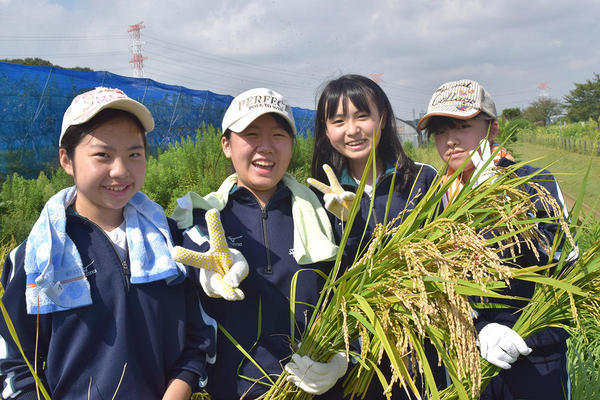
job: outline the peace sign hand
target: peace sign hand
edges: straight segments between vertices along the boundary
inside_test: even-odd
[[[355,197],[354,193],[348,191],[344,191],[331,167],[324,163],[323,168],[327,176],[329,182],[329,186],[313,178],[308,178],[307,183],[323,193],[324,204],[325,208],[339,219],[343,221],[346,221]]]
[[[209,297],[217,298],[221,297],[229,301],[244,300],[244,293],[238,287],[242,280],[248,275],[249,267],[243,255],[237,250],[228,248],[223,228],[219,216],[219,212],[215,209],[210,209],[205,215],[209,237],[210,250],[202,253],[178,246],[173,247],[172,254],[174,260],[200,269],[199,276],[202,288]]]

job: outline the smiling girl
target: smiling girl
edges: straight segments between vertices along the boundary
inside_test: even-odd
[[[288,360],[296,343],[290,343],[291,328],[297,339],[303,331],[313,306],[317,303],[324,280],[319,273],[328,274],[337,251],[328,217],[313,192],[286,173],[291,158],[296,127],[290,105],[281,95],[269,89],[257,88],[242,93],[233,99],[223,118],[221,145],[225,156],[231,160],[235,173],[226,179],[217,191],[203,197],[190,193],[178,201],[179,206],[173,215],[184,232],[183,246],[196,252],[196,259],[211,259],[215,262],[190,264],[204,267],[197,270],[197,279],[207,295],[202,300],[209,314],[220,324],[215,364],[208,366],[209,379],[207,389],[213,399],[257,398],[268,389],[269,379],[275,380]],[[310,374],[299,373],[296,385],[314,394],[326,393],[327,398],[340,398],[339,394],[328,391],[345,371],[347,363],[344,356],[343,361],[327,369],[329,374],[317,374],[314,385],[305,386]],[[231,278],[232,265],[226,275],[206,270],[229,256],[234,260],[240,252],[248,265],[247,271]],[[215,229],[214,208],[219,209],[223,230]],[[298,282],[295,288],[296,304],[290,304],[293,278],[297,274]],[[252,361],[242,353],[234,341],[251,356]],[[227,261],[223,269],[230,268]]]
[[[329,178],[323,166],[330,165],[346,194],[355,192],[368,160],[372,147],[375,146],[376,169],[376,181],[372,183],[372,173],[367,174],[365,190],[366,195],[361,200],[361,210],[355,221],[362,221],[363,227],[366,222],[371,195],[375,197],[374,209],[368,225],[371,229],[376,223],[383,222],[394,169],[397,165],[397,175],[389,211],[390,218],[394,218],[404,211],[412,209],[429,187],[437,172],[433,167],[413,162],[403,151],[396,128],[396,120],[390,102],[381,88],[372,80],[359,75],[346,75],[329,82],[324,88],[318,101],[315,125],[315,141],[311,172],[314,178],[308,182],[314,184],[315,180],[324,181]],[[339,198],[325,195],[325,203],[328,210],[340,204]],[[346,218],[342,215],[336,215],[340,220]],[[324,187],[317,184],[318,189]]]
[[[47,202],[26,241],[10,253],[6,260],[1,280],[5,290],[3,298],[28,362],[37,364],[37,373],[52,399],[114,398],[161,399],[187,399],[205,377],[206,353],[210,346],[209,329],[203,322],[197,293],[183,266],[174,262],[170,256],[170,248],[181,239],[173,221],[167,220],[161,207],[139,191],[143,184],[146,170],[146,132],[153,130],[154,122],[149,110],[117,89],[97,88],[77,96],[65,113],[59,141],[59,158],[62,168],[73,178],[75,186],[60,191]],[[2,398],[36,399],[36,384],[3,319],[0,325],[0,372],[3,382]]]
[[[371,150],[375,146],[376,178],[374,183],[370,172],[366,178],[365,194],[360,201],[360,209],[355,218],[344,252],[344,262],[348,267],[359,252],[367,246],[366,240],[361,243],[363,231],[366,225],[366,239],[370,238],[377,223],[383,223],[388,209],[388,221],[399,216],[403,218],[412,210],[428,190],[438,173],[432,166],[414,162],[403,152],[396,126],[396,120],[389,100],[379,85],[372,80],[360,75],[344,75],[327,83],[318,99],[315,126],[315,142],[312,163],[312,178],[307,182],[323,193],[323,201],[326,209],[334,215],[335,232],[338,239],[342,236],[345,220],[364,170],[368,167],[367,163]],[[373,399],[382,398],[383,388],[377,383],[372,383],[366,398]],[[403,394],[398,385],[394,385],[393,398],[403,398]],[[443,371],[439,368],[436,372],[440,382],[444,380]],[[431,347],[432,367],[438,365]],[[369,217],[371,197],[375,203]],[[392,183],[395,167],[397,172],[393,189]],[[383,360],[382,368],[389,368]],[[332,186],[325,185],[326,178]],[[392,195],[388,203],[390,188]],[[392,376],[388,370],[387,377]]]

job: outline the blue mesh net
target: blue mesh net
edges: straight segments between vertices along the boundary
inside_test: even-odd
[[[149,79],[125,77],[107,72],[94,72],[67,70],[59,68],[31,66],[0,62],[0,174],[4,175],[16,172],[27,177],[36,177],[41,170],[57,166],[57,144],[64,112],[76,95],[99,86],[119,88],[129,96],[146,105],[152,113],[155,120],[155,130],[147,136],[151,149],[164,148],[184,137],[196,138],[196,130],[204,124],[220,128],[222,117],[233,97],[202,90],[193,90],[178,86],[163,84]],[[314,110],[293,107],[293,112],[299,134],[305,136],[310,133],[314,122]]]

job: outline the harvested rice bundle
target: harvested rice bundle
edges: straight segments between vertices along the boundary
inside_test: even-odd
[[[473,313],[469,298],[499,296],[494,291],[505,286],[507,279],[515,276],[498,255],[506,251],[516,254],[519,246],[529,246],[540,237],[536,225],[542,220],[534,217],[538,206],[527,192],[519,189],[522,184],[533,184],[534,177],[517,177],[509,167],[487,184],[465,190],[443,211],[439,210],[440,198],[452,181],[422,194],[422,199],[408,216],[401,215],[385,225],[378,226],[366,251],[343,274],[338,274],[340,255],[323,291],[320,301],[297,350],[299,355],[308,355],[312,359],[325,362],[341,350],[358,362],[344,381],[345,392],[359,399],[376,373],[382,384],[382,392],[397,383],[419,397],[424,393],[431,398],[440,398],[423,348],[426,338],[433,343],[454,384],[453,389],[460,399],[477,397],[481,381],[481,364],[472,317]],[[286,381],[285,371],[264,398],[273,399],[306,399],[312,397]],[[378,366],[385,352],[393,373],[392,382],[386,381]],[[356,201],[348,221],[348,233],[356,211]],[[541,196],[540,202],[551,209],[550,200]],[[545,218],[546,222],[558,222],[552,218]],[[362,194],[362,183],[356,197]],[[417,384],[420,379],[425,389]],[[346,233],[340,247],[345,244]]]

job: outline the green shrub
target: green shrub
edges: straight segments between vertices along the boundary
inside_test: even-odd
[[[408,141],[404,141],[406,142],[402,143],[402,147],[407,156],[412,159],[415,160],[417,156],[415,147],[412,142]]]
[[[232,172],[230,161],[225,157],[221,149],[220,135],[212,126],[204,127],[197,131],[196,141],[188,137],[177,143],[169,146],[167,150],[159,152],[157,156],[148,158],[146,178],[142,191],[163,207],[169,216],[176,204],[176,199],[189,191],[194,191],[201,194],[216,190],[224,178]]]
[[[27,179],[15,174],[3,182],[0,193],[0,243],[5,243],[12,237],[19,243],[25,239],[44,205],[50,197],[60,190],[73,184],[72,178],[60,168],[50,173],[49,177],[41,171],[37,179]]]
[[[148,157],[146,178],[142,191],[164,208],[167,215],[171,214],[176,204],[176,199],[191,191],[203,194],[216,190],[224,179],[233,172],[230,160],[222,153],[220,132],[211,125],[203,127],[197,131],[195,140],[188,137],[153,155]],[[0,193],[0,244],[7,243],[13,238],[18,244],[26,238],[44,205],[50,197],[62,189],[73,185],[72,178],[60,167],[48,173],[41,172],[36,179],[27,179],[17,174],[13,174],[2,183]],[[294,150],[288,171],[304,184],[310,175],[310,166],[314,140],[298,136],[294,142]]]

